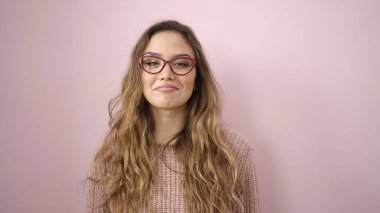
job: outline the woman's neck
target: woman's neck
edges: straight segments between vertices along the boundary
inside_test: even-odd
[[[186,112],[186,108],[184,107],[173,109],[160,109],[152,107],[151,110],[155,126],[155,129],[153,134],[155,142],[159,144],[166,144],[172,137],[183,129],[185,121]]]

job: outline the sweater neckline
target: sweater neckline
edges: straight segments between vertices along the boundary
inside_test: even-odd
[[[174,149],[175,145],[175,143],[166,144],[154,143],[154,147],[158,148],[159,149],[165,149],[163,148],[170,149]]]

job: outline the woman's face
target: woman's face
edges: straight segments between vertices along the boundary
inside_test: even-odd
[[[186,104],[193,92],[196,73],[195,66],[187,75],[178,75],[172,72],[168,64],[165,64],[165,66],[161,72],[154,74],[150,74],[142,69],[143,95],[153,108],[160,109],[173,109],[186,108]],[[168,61],[179,56],[188,56],[194,59],[194,53],[191,47],[182,36],[180,33],[173,31],[163,31],[165,32],[160,32],[153,35],[149,42],[147,47],[144,52],[144,56],[156,56]]]

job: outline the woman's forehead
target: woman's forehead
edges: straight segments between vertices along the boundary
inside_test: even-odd
[[[183,37],[180,33],[173,31],[163,31],[165,32],[160,32],[153,35],[148,44],[143,54],[148,53],[146,52],[153,53],[158,56],[167,57],[173,57],[177,55],[188,55],[192,57],[194,57],[193,49]]]

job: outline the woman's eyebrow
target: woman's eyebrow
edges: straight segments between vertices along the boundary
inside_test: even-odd
[[[181,54],[175,54],[174,57],[179,57],[183,56],[192,57],[188,54],[184,53],[179,53]]]
[[[152,52],[146,52],[142,55],[150,55],[157,56],[161,56],[163,55],[158,53]]]
[[[191,57],[189,54],[185,53],[179,53],[174,55],[170,58],[181,57],[185,56],[187,57]],[[158,56],[162,57],[162,54],[154,52],[146,52],[142,55],[147,55]]]

